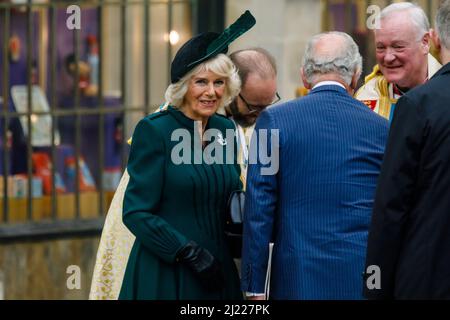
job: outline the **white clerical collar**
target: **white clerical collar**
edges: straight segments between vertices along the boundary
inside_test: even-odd
[[[318,83],[311,89],[314,89],[321,86],[330,85],[336,85],[341,87],[345,89],[346,89],[345,86],[340,83],[336,81],[322,81]]]

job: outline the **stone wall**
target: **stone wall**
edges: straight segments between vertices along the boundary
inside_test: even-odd
[[[322,7],[321,1],[313,0],[281,0],[277,1],[269,0],[228,0],[226,7],[226,25],[229,25],[248,8],[256,18],[256,25],[248,32],[231,44],[229,52],[255,46],[263,47],[273,54],[277,61],[278,71],[278,89],[283,101],[293,99],[297,88],[302,85],[300,74],[301,61],[306,44],[310,37],[322,31],[321,21]]]
[[[91,281],[98,245],[100,240],[99,236],[84,237],[30,242],[31,241],[4,244],[0,244],[0,299],[12,300],[33,299],[76,299],[83,300],[88,299]],[[67,281],[72,274],[65,273],[70,265],[78,266],[80,270],[80,289],[68,290]]]

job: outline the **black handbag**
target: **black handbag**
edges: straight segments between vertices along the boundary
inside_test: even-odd
[[[227,209],[225,223],[226,221],[225,229],[225,233],[230,250],[231,254],[234,258],[241,258],[242,244],[243,224],[244,210],[245,196],[245,192],[241,190],[237,190],[232,192],[229,198]]]

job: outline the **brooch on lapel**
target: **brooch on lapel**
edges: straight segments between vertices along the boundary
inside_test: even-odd
[[[227,141],[223,138],[222,132],[221,134],[219,131],[217,140],[219,144],[223,146],[227,145]]]

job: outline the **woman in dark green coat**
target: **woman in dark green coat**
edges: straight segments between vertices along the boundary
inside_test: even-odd
[[[225,214],[230,193],[241,188],[239,166],[236,162],[236,150],[234,140],[234,125],[226,118],[216,114],[217,110],[235,98],[240,88],[240,81],[235,67],[224,53],[231,37],[221,39],[217,33],[206,33],[193,38],[180,49],[172,63],[171,76],[172,83],[165,93],[169,105],[165,110],[146,117],[139,122],[133,135],[130,154],[127,168],[130,178],[124,197],[123,210],[123,222],[136,237],[127,265],[119,299],[242,299],[238,274],[224,235]]]

